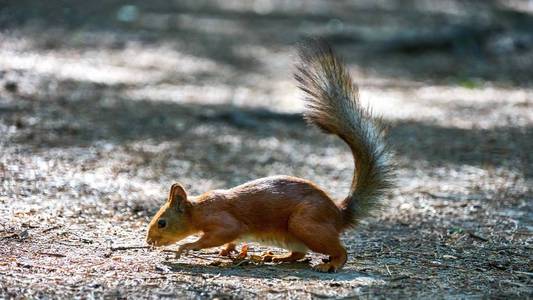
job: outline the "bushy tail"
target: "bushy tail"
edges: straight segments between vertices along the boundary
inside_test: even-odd
[[[392,186],[392,165],[389,152],[383,139],[384,133],[382,126],[373,117],[370,109],[362,107],[359,101],[357,88],[341,60],[337,58],[332,50],[324,41],[316,40],[308,40],[299,45],[299,60],[295,77],[299,83],[299,87],[306,95],[306,109],[304,113],[305,119],[328,133],[337,135],[349,145],[354,156],[355,164],[355,170],[349,195],[339,205],[343,215],[344,225],[350,227],[357,225],[360,219],[370,214],[371,210],[379,208],[384,192]]]

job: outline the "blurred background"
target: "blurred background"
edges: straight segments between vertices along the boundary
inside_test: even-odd
[[[398,165],[398,187],[389,196],[389,208],[345,238],[348,248],[359,254],[359,266],[348,266],[348,272],[364,272],[375,275],[422,274],[429,267],[409,259],[406,251],[431,254],[434,259],[464,258],[450,262],[454,271],[438,270],[438,278],[409,281],[400,288],[408,295],[426,296],[432,293],[518,295],[531,292],[531,255],[533,150],[533,0],[440,1],[436,0],[312,1],[295,0],[215,1],[123,1],[60,1],[0,0],[0,235],[9,237],[0,242],[0,252],[14,261],[50,263],[34,253],[40,249],[74,251],[63,243],[80,243],[64,273],[80,280],[69,293],[56,287],[33,287],[21,280],[16,284],[3,277],[4,283],[30,296],[45,288],[45,294],[71,296],[89,288],[106,295],[111,281],[98,281],[103,271],[87,271],[78,256],[127,273],[131,264],[142,264],[136,252],[123,264],[101,258],[108,244],[142,243],[147,221],[164,199],[171,182],[181,181],[193,195],[214,188],[226,188],[263,176],[287,173],[316,181],[338,199],[347,194],[353,168],[351,153],[339,140],[306,126],[299,115],[304,105],[292,77],[295,44],[305,36],[323,36],[344,59],[360,89],[361,99],[385,119]],[[12,278],[43,277],[47,271],[7,266]],[[144,253],[141,261],[152,271],[160,256]],[[387,295],[398,288],[386,282],[376,294]],[[142,284],[119,285],[119,292],[135,292]],[[187,280],[202,271],[187,269],[191,274],[175,273]],[[482,252],[511,246],[514,252]],[[364,253],[381,253],[364,264]],[[261,277],[246,287],[267,284]],[[58,286],[71,284],[68,278],[57,279]],[[320,278],[305,289],[321,288]],[[349,287],[339,287],[339,295],[349,295]],[[353,288],[358,282],[357,276],[346,279]],[[18,252],[16,244],[34,252]],[[225,282],[230,287],[240,280]],[[465,266],[470,273],[460,273]]]

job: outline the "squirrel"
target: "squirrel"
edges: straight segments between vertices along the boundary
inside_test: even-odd
[[[327,43],[318,39],[309,39],[298,46],[299,59],[294,76],[305,95],[306,107],[303,114],[305,119],[327,133],[336,135],[348,145],[354,155],[355,169],[348,197],[336,203],[324,190],[309,180],[288,176],[273,176],[254,180],[226,190],[213,190],[194,197],[187,194],[183,186],[178,183],[172,184],[167,200],[150,222],[146,240],[149,245],[156,246],[170,245],[194,234],[203,233],[197,241],[181,245],[176,252],[176,258],[189,251],[226,245],[220,255],[227,255],[235,249],[235,242],[252,240],[290,250],[289,254],[264,257],[272,262],[294,262],[304,258],[308,250],[329,256],[324,262],[315,266],[316,271],[327,272],[336,272],[347,262],[347,252],[339,237],[343,231],[355,227],[362,219],[381,206],[384,193],[393,186],[393,165],[390,151],[384,140],[384,130],[380,120],[373,117],[371,110],[362,106],[359,100],[358,90],[346,68]]]

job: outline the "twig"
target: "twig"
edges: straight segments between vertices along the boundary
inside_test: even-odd
[[[12,233],[7,235],[6,235],[1,238],[0,240],[7,239],[17,237],[20,235],[17,233]]]
[[[428,256],[434,257],[436,255],[433,253],[420,251],[406,250],[399,249],[395,249],[396,252],[411,254],[415,255]]]
[[[392,274],[387,264],[385,264],[386,269],[390,277],[391,275],[392,277]]]
[[[332,298],[332,296],[327,295],[318,293],[304,289],[298,288],[299,289],[288,290],[284,292],[301,292],[309,294],[317,298]]]
[[[61,268],[51,267],[49,266],[39,265],[24,263],[16,262],[17,266],[25,268],[39,268],[54,271],[61,271],[65,272],[66,270]]]
[[[15,232],[11,234],[1,237],[0,240],[13,238],[24,239],[28,237],[28,231],[27,229],[20,232]]]
[[[438,199],[444,199],[453,200],[457,200],[457,198],[455,197],[443,195],[438,195],[431,192],[425,191],[418,191],[419,193],[424,194],[431,197],[431,198]]]
[[[533,273],[531,272],[518,271],[514,271],[514,273],[522,274],[524,275],[533,276]]]
[[[119,246],[117,247],[110,247],[110,250],[113,251],[131,250],[132,249],[148,249],[152,247],[150,246]]]
[[[113,252],[118,251],[136,249],[145,249],[152,248],[149,246],[120,246],[116,247],[110,247],[108,251],[103,256],[107,258],[111,256]]]
[[[91,239],[87,238],[83,236],[81,236],[75,232],[69,232],[69,234],[71,234],[78,238],[78,240],[82,242],[83,243],[89,244],[93,244],[95,242]]]
[[[201,259],[203,260],[212,261],[212,259],[210,258],[205,257],[205,255],[199,255],[189,252],[184,255],[184,256],[188,256]],[[163,249],[162,252],[171,253],[175,253],[178,251],[167,249]],[[208,255],[214,254],[212,253],[204,253]]]
[[[454,244],[456,244],[460,241],[467,237],[468,235],[469,234],[465,234],[461,235],[458,239],[454,241]]]
[[[515,282],[508,280],[502,280],[501,279],[500,284],[502,283],[506,283],[510,285],[521,287],[528,287],[528,285],[516,282]]]
[[[178,251],[168,249],[164,249],[160,251],[170,253],[175,253]]]
[[[50,227],[43,230],[41,233],[46,233],[52,230],[53,230],[57,229],[61,227],[61,225],[57,225]]]
[[[50,256],[57,257],[66,257],[66,255],[58,253],[54,253],[42,252],[37,252],[37,254]]]
[[[82,244],[66,243],[67,242],[60,241],[56,241],[56,243],[66,246],[75,247],[81,247],[84,245]]]
[[[526,235],[530,236],[533,235],[533,232],[523,231],[517,231],[512,234],[521,235]]]
[[[23,227],[31,229],[38,228],[40,227],[38,226],[32,225],[28,223],[23,223],[22,226]]]

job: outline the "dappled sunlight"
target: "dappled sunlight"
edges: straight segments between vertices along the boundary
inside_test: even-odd
[[[515,89],[492,87],[485,87],[469,88],[454,86],[435,86],[429,85],[409,87],[368,87],[361,85],[360,92],[362,101],[372,106],[373,110],[388,120],[394,121],[409,120],[432,123],[439,126],[445,127],[471,129],[471,128],[486,129],[509,126],[526,126],[533,121],[533,113],[531,109],[527,109],[531,104],[533,89]]]
[[[3,49],[0,53],[0,66],[5,69],[10,69],[30,71],[36,75],[55,77],[60,80],[70,80],[91,82],[109,85],[124,84],[144,84],[155,83],[168,78],[168,72],[186,77],[199,73],[213,72],[217,69],[220,70],[216,63],[203,58],[199,58],[188,55],[184,55],[167,48],[149,49],[133,46],[118,50],[111,49],[96,51],[86,51],[76,54],[71,51],[57,51],[37,52],[38,49],[23,49],[17,50]]]
[[[80,59],[60,59],[52,56],[24,53],[20,55],[13,53],[2,53],[0,65],[4,68],[24,70],[28,70],[44,76],[56,76],[61,79],[68,79],[80,81],[85,81],[108,84],[112,85],[120,83],[134,83],[143,82],[160,79],[163,74],[156,72],[147,72],[133,71],[128,68],[105,65],[98,66],[89,61],[80,63]]]
[[[203,86],[193,85],[170,85],[166,84],[164,85],[152,86],[125,91],[125,96],[133,100],[167,101],[169,102],[184,103],[198,103],[198,102],[206,104],[224,104],[236,99],[241,99],[251,92],[249,89],[235,89],[226,85],[219,85],[211,84]]]

